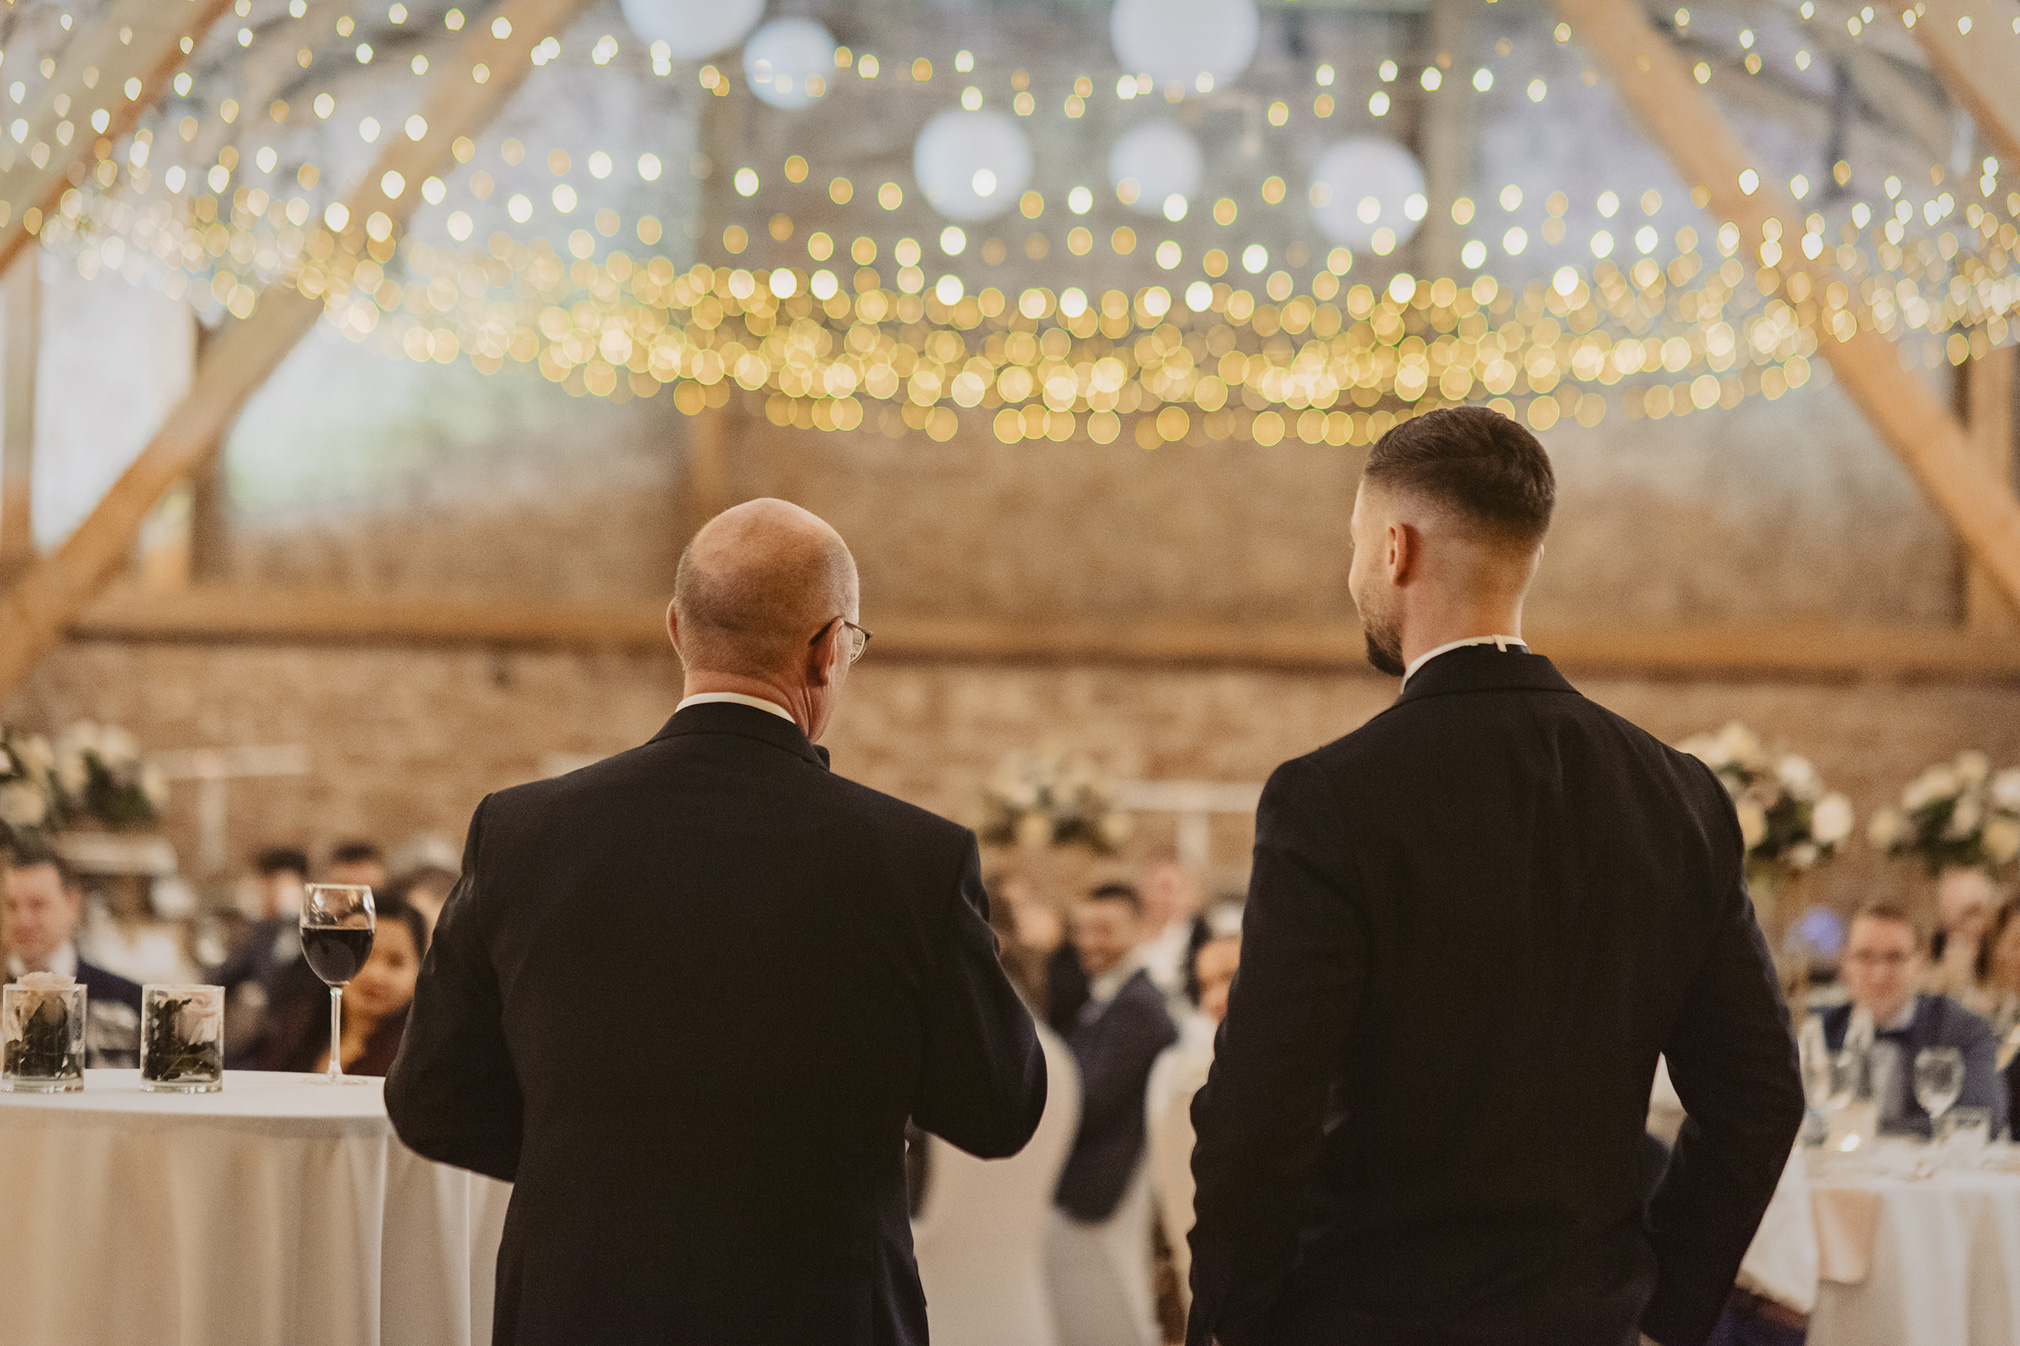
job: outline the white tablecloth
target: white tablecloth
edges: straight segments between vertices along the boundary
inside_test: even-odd
[[[1819,1250],[1819,1293],[1809,1335],[1810,1346],[2011,1346],[2020,1341],[2020,1173],[1979,1171],[1943,1172],[1926,1179],[1846,1173],[1825,1166],[1811,1174],[1811,1196]]]
[[[509,1186],[421,1159],[397,1142],[385,1114],[380,1081],[333,1089],[297,1075],[228,1071],[222,1093],[189,1096],[141,1093],[136,1070],[93,1070],[82,1093],[55,1095],[0,1094],[0,1346],[483,1346],[490,1338],[493,1274]]]

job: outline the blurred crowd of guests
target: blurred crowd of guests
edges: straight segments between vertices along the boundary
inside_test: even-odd
[[[351,1074],[384,1075],[397,1052],[423,957],[441,908],[458,878],[454,850],[424,837],[404,848],[393,866],[376,843],[355,839],[334,846],[317,875],[305,850],[281,846],[258,851],[230,909],[170,917],[155,909],[147,875],[82,875],[58,852],[36,844],[0,848],[0,942],[7,981],[38,970],[74,976],[88,988],[88,1063],[97,1068],[136,1065],[142,983],[208,983],[226,987],[226,1064],[232,1068],[321,1072],[329,1062],[328,990],[303,959],[298,924],[304,892],[311,881],[372,887],[377,915],[373,951],[343,992],[342,1067]]]

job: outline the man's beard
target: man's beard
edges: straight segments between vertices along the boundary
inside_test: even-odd
[[[1363,618],[1368,663],[1379,672],[1391,676],[1402,677],[1407,670],[1401,653],[1400,632],[1394,625],[1371,618]]]

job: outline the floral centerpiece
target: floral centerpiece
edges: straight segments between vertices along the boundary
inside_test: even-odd
[[[63,731],[54,749],[55,774],[65,821],[71,825],[86,821],[113,831],[132,830],[153,823],[167,803],[167,780],[158,767],[146,761],[135,736],[121,728],[82,720]]]
[[[1769,752],[1755,731],[1735,720],[1716,733],[1699,734],[1678,746],[1708,764],[1734,800],[1750,871],[1758,877],[1762,872],[1805,873],[1833,856],[1853,833],[1855,818],[1847,796],[1827,789],[1811,761],[1797,754]]]
[[[30,839],[56,827],[61,821],[61,797],[54,770],[56,757],[45,738],[13,727],[0,725],[0,842]]]
[[[1128,838],[1132,829],[1131,816],[1115,807],[1113,787],[1087,758],[1048,750],[1014,754],[1002,762],[985,787],[982,824],[977,829],[984,843],[1033,847],[1083,845],[1100,854],[1110,854]]]
[[[1868,841],[1890,857],[1918,857],[1932,878],[1951,868],[1999,869],[2020,857],[2020,766],[1992,773],[1988,756],[1979,750],[1966,750],[1950,761],[1929,766],[1904,787],[1898,805],[1877,810],[1868,827]]]

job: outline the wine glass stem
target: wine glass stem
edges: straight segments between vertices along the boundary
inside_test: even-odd
[[[340,1084],[343,1078],[341,1063],[341,986],[331,986],[330,993],[331,1042],[327,1077],[330,1084]]]

